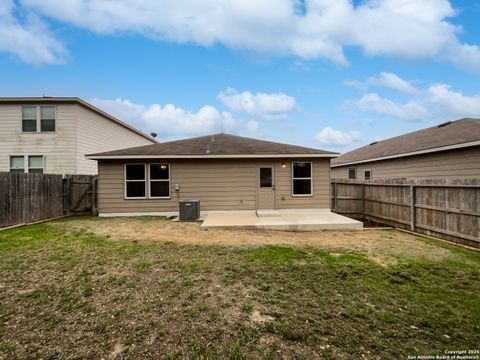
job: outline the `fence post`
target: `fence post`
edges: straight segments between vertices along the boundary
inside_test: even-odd
[[[70,177],[64,177],[63,180],[63,202],[64,206],[63,207],[63,211],[64,215],[70,214],[71,202],[71,181]]]
[[[92,177],[92,192],[91,197],[92,211],[92,215],[97,215],[97,196],[98,180],[96,176]]]
[[[410,185],[410,227],[411,231],[414,231],[415,229],[415,220],[416,202],[416,194],[415,187],[414,185]]]
[[[445,230],[447,230],[448,232],[450,225],[450,215],[449,211],[450,207],[450,195],[451,189],[447,187],[445,189]],[[453,232],[456,229],[452,229]]]
[[[335,180],[334,185],[334,208],[335,212],[339,212],[337,210],[337,183]]]
[[[366,184],[364,183],[362,183],[362,216],[364,219],[365,215],[365,188]]]

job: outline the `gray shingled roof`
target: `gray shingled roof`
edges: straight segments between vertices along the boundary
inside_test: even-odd
[[[181,140],[167,142],[100,153],[87,155],[90,158],[102,158],[126,156],[128,157],[151,156],[165,157],[172,156],[240,156],[249,156],[253,155],[258,156],[263,156],[287,154],[292,155],[296,154],[309,155],[322,155],[326,157],[334,157],[338,155],[337,153],[316,149],[267,141],[260,140],[221,133],[211,135]]]
[[[430,150],[435,151],[436,147],[440,150],[444,147],[480,141],[480,119],[468,118],[440,124],[432,127],[377,142],[346,153],[337,158],[332,161],[332,166],[338,166],[360,162],[366,162],[369,160],[393,156],[399,157],[403,154],[408,157],[408,153]]]

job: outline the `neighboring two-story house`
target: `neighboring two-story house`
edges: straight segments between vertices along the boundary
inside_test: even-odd
[[[0,98],[0,171],[49,173],[60,174],[97,174],[97,161],[85,159],[85,154],[107,151],[123,148],[153,144],[156,140],[88,103],[78,98],[54,97],[40,97],[36,98]]]

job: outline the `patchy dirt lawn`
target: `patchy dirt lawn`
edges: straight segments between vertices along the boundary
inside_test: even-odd
[[[157,218],[117,219],[77,218],[0,231],[0,358],[102,358],[106,359],[169,358],[221,358],[388,359],[405,358],[409,355],[441,354],[446,349],[476,349],[480,341],[480,257],[477,253],[394,231],[292,233],[263,231],[202,231],[195,223],[175,223]]]
[[[56,223],[66,230],[70,228],[80,229],[85,228],[99,235],[108,236],[116,240],[133,240],[162,243],[169,242],[186,245],[192,245],[213,246],[211,245],[248,247],[265,245],[307,247],[327,249],[334,254],[336,249],[341,253],[348,251],[357,251],[367,254],[369,258],[380,264],[386,264],[394,262],[400,257],[417,258],[425,258],[431,260],[440,260],[446,258],[453,258],[457,255],[444,248],[438,246],[434,243],[419,241],[415,236],[395,230],[365,230],[361,232],[342,231],[298,232],[247,230],[202,230],[198,223],[184,222],[175,222],[151,217],[133,218],[92,218],[70,221],[66,224]]]

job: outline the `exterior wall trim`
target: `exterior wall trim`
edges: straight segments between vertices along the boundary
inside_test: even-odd
[[[371,162],[386,160],[391,159],[411,156],[424,154],[437,152],[457,149],[474,146],[480,146],[480,140],[475,141],[459,144],[451,145],[440,147],[411,152],[404,153],[387,156],[368,159],[338,164],[331,165],[332,168],[352,165]]]
[[[166,211],[164,212],[127,212],[123,213],[107,212],[100,212],[98,216],[101,217],[124,217],[147,216],[174,217],[178,216],[179,212],[177,211]],[[210,214],[222,214],[251,213],[255,213],[259,210],[209,210],[200,212],[201,218]],[[301,211],[302,213],[309,212],[317,212],[322,211],[327,212],[331,212],[331,208],[314,208],[310,209],[296,208],[291,208],[287,209],[278,209],[272,210],[279,213],[290,213],[293,211]]]

